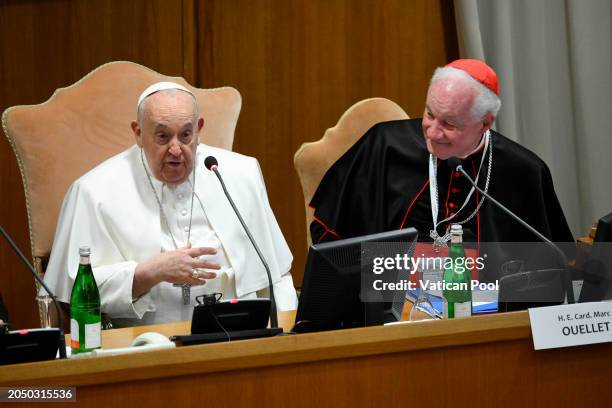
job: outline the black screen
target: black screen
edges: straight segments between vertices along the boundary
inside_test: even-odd
[[[413,255],[418,233],[414,228],[400,230],[312,245],[309,250],[296,319],[295,332],[305,332],[375,325],[400,320],[405,298],[405,290],[398,290],[391,293],[391,300],[388,291],[385,296],[374,293],[362,294],[362,279],[372,280],[372,273],[366,276],[366,271],[362,272],[362,259],[364,255],[370,259],[375,256],[385,256],[397,253],[405,253],[409,256]],[[374,244],[366,247],[376,249],[380,254],[364,254],[364,244]],[[379,296],[379,301],[372,297]],[[364,302],[366,295],[368,301]]]
[[[585,302],[607,300],[612,299],[612,212],[599,220],[596,233],[590,254],[582,269],[583,279],[583,286],[581,292],[579,302]]]

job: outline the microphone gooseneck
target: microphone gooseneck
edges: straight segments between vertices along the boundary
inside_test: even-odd
[[[270,269],[263,255],[255,241],[250,231],[239,212],[228,191],[221,175],[218,170],[218,163],[216,158],[212,156],[207,156],[204,162],[207,169],[215,173],[221,184],[223,190],[234,211],[249,239],[261,261],[266,271],[268,279],[271,305],[270,310],[270,322],[271,328],[278,328],[278,324],[277,311],[271,274]]]
[[[0,228],[0,232],[1,234],[9,244],[35,279],[44,289],[53,301],[57,312],[60,335],[59,343],[59,351],[60,359],[66,359],[66,351],[65,338],[63,328],[63,317],[58,302],[53,294],[21,251],[1,225]]]
[[[461,173],[475,189],[488,199],[507,214],[526,228],[544,242],[548,244],[560,257],[566,270],[566,274],[568,274],[567,267],[568,269],[568,261],[566,256],[562,250],[549,239],[523,220],[502,204],[486,192],[482,190],[463,168],[459,159],[455,157],[450,157],[447,161],[449,167],[453,166],[455,170]],[[569,280],[569,276],[566,276],[566,285],[570,284],[566,288],[566,294],[568,299],[568,303],[574,303],[574,297],[571,282]]]

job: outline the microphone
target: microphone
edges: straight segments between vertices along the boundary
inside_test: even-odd
[[[266,271],[268,279],[271,305],[270,308],[270,324],[272,329],[278,328],[277,311],[270,269],[260,250],[238,210],[230,195],[218,170],[218,163],[216,158],[212,156],[207,156],[204,162],[206,168],[215,173],[220,182],[224,192],[234,211],[238,218],[250,241],[258,255]]]
[[[63,329],[63,319],[61,310],[55,297],[51,291],[40,277],[34,268],[1,225],[0,228],[0,233],[9,244],[25,266],[51,298],[55,306],[58,315],[59,333],[60,335],[58,340],[59,344],[59,351],[60,359],[66,359],[66,354],[65,337]]]
[[[502,204],[480,188],[478,186],[475,181],[471,178],[463,168],[459,159],[455,157],[451,157],[446,160],[449,167],[463,174],[463,175],[475,189],[488,199],[512,218],[518,222],[544,242],[550,246],[559,256],[563,263],[566,269],[566,292],[568,303],[574,303],[574,294],[573,294],[571,281],[569,277],[567,257],[561,249],[549,239],[523,220]]]

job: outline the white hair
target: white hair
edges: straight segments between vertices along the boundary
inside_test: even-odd
[[[476,96],[474,100],[470,111],[473,119],[479,120],[489,113],[496,117],[501,107],[501,100],[493,91],[475,79],[463,70],[452,67],[437,67],[431,79],[430,85],[439,80],[446,79],[461,79],[466,81],[476,91]]]

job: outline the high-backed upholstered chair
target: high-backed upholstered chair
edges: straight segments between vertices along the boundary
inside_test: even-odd
[[[327,171],[340,157],[374,125],[381,122],[410,118],[399,105],[385,98],[371,98],[356,103],[345,112],[334,127],[328,129],[319,141],[303,144],[294,155],[294,163],[303,191],[306,213],[307,242],[310,246],[311,240],[309,226],[313,219],[313,211],[309,204],[320,182]]]
[[[241,96],[235,88],[199,89],[188,84],[183,78],[164,76],[146,67],[130,62],[111,62],[99,67],[71,86],[56,90],[49,100],[39,105],[17,106],[7,109],[2,116],[3,129],[14,151],[22,177],[25,194],[33,259],[37,270],[42,276],[52,245],[60,207],[65,193],[73,181],[103,161],[136,143],[129,124],[136,118],[136,103],[141,92],[150,84],[160,81],[173,81],[184,85],[196,95],[201,113],[206,118],[201,141],[207,144],[231,150],[236,126],[241,106]]]

